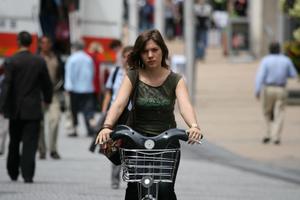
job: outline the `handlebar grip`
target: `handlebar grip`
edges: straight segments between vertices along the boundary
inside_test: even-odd
[[[167,137],[169,139],[176,139],[186,141],[188,141],[188,135],[187,135],[185,130],[181,129],[173,128],[175,129],[170,129],[166,131],[159,135],[161,137]]]

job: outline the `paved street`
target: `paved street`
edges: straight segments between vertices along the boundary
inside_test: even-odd
[[[102,156],[98,154],[91,154],[87,149],[90,139],[81,134],[79,138],[68,138],[62,133],[59,144],[63,159],[58,161],[47,158],[47,160],[37,160],[37,168],[34,184],[26,184],[19,178],[18,182],[11,182],[6,174],[4,157],[0,157],[0,200],[64,200],[68,199],[77,200],[81,199],[110,200],[115,200],[122,199],[125,189],[124,182],[119,190],[110,190],[110,166],[108,161]],[[276,178],[245,170],[237,167],[233,167],[218,161],[217,155],[223,154],[223,158],[228,157],[233,157],[238,163],[239,157],[226,155],[224,149],[215,148],[206,141],[203,145],[190,147],[183,145],[183,154],[176,185],[176,190],[178,195],[178,199],[190,200],[231,199],[270,199],[274,200],[289,199],[299,199],[300,195],[300,182],[294,183]],[[255,168],[261,168],[259,165]]]
[[[300,155],[300,137],[299,133],[300,127],[300,106],[287,106],[282,145],[278,146],[271,144],[266,146],[261,144],[263,126],[260,105],[253,97],[253,80],[258,62],[244,63],[232,63],[222,57],[219,49],[210,49],[206,61],[198,63],[197,80],[196,106],[200,124],[206,138],[203,145],[189,146],[184,144],[182,150],[182,157],[176,184],[177,197],[181,200],[254,200],[261,199],[280,200],[284,199],[295,200],[300,199]],[[5,156],[0,156],[0,200],[74,200],[85,199],[118,200],[123,198],[126,185],[122,183],[121,188],[117,190],[110,190],[110,164],[104,157],[96,153],[92,154],[87,150],[91,140],[81,133],[79,138],[68,138],[62,128],[59,138],[59,150],[62,156],[62,160],[56,161],[48,157],[46,161],[37,159],[37,167],[34,184],[24,184],[21,178],[16,182],[11,182],[6,173]],[[183,53],[182,44],[173,43],[171,53]],[[289,87],[299,88],[299,82],[290,82]],[[184,128],[182,120],[177,115],[179,126]]]

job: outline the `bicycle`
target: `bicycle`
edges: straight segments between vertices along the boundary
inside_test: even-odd
[[[125,182],[132,182],[138,184],[138,194],[139,200],[158,200],[159,182],[172,183],[178,161],[180,150],[179,148],[167,148],[172,141],[177,140],[188,141],[188,136],[185,130],[181,129],[170,129],[156,136],[150,137],[144,136],[125,125],[120,125],[111,133],[111,139],[114,140],[120,139],[130,141],[136,148],[133,149],[124,147],[120,148],[121,164],[123,173],[122,177]],[[196,142],[201,143],[201,140]]]

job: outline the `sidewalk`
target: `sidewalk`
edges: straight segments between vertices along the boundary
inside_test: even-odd
[[[59,148],[62,156],[62,160],[53,160],[48,157],[46,161],[37,159],[37,166],[35,180],[34,184],[24,184],[21,178],[16,182],[11,182],[6,174],[5,165],[5,157],[0,157],[0,200],[80,200],[84,199],[95,200],[121,200],[124,196],[126,184],[122,182],[120,190],[112,190],[110,187],[110,164],[105,157],[98,154],[91,154],[87,149],[91,139],[82,134],[77,138],[68,138],[64,132],[60,133]],[[204,149],[210,148],[208,142],[201,146],[194,146],[191,148],[183,144],[182,157],[175,187],[178,199],[181,200],[242,200],[248,200],[265,199],[280,200],[284,199],[297,200],[300,195],[299,184],[295,184],[269,177],[242,170],[208,160],[206,158]],[[197,151],[203,152],[205,156],[199,157]]]
[[[259,64],[259,60],[253,62],[243,63],[236,63],[230,62],[230,59],[224,58],[220,49],[214,48],[208,48],[207,55],[205,62],[197,62],[196,94],[196,100],[195,104],[200,125],[207,140],[241,156],[273,165],[293,170],[297,170],[300,174],[300,138],[300,106],[287,106],[285,115],[284,126],[282,136],[282,144],[278,146],[272,144],[262,145],[261,141],[263,137],[264,125],[264,121],[261,108],[261,102],[257,101],[254,96],[254,81],[257,68]],[[183,45],[180,41],[176,41],[169,44],[171,54],[183,54]],[[288,89],[300,89],[300,82],[293,80],[288,83]]]

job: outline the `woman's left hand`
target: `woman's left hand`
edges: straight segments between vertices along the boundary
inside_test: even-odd
[[[202,135],[200,129],[196,127],[192,127],[187,130],[189,137],[188,143],[191,144],[199,143],[199,142],[202,137]]]

